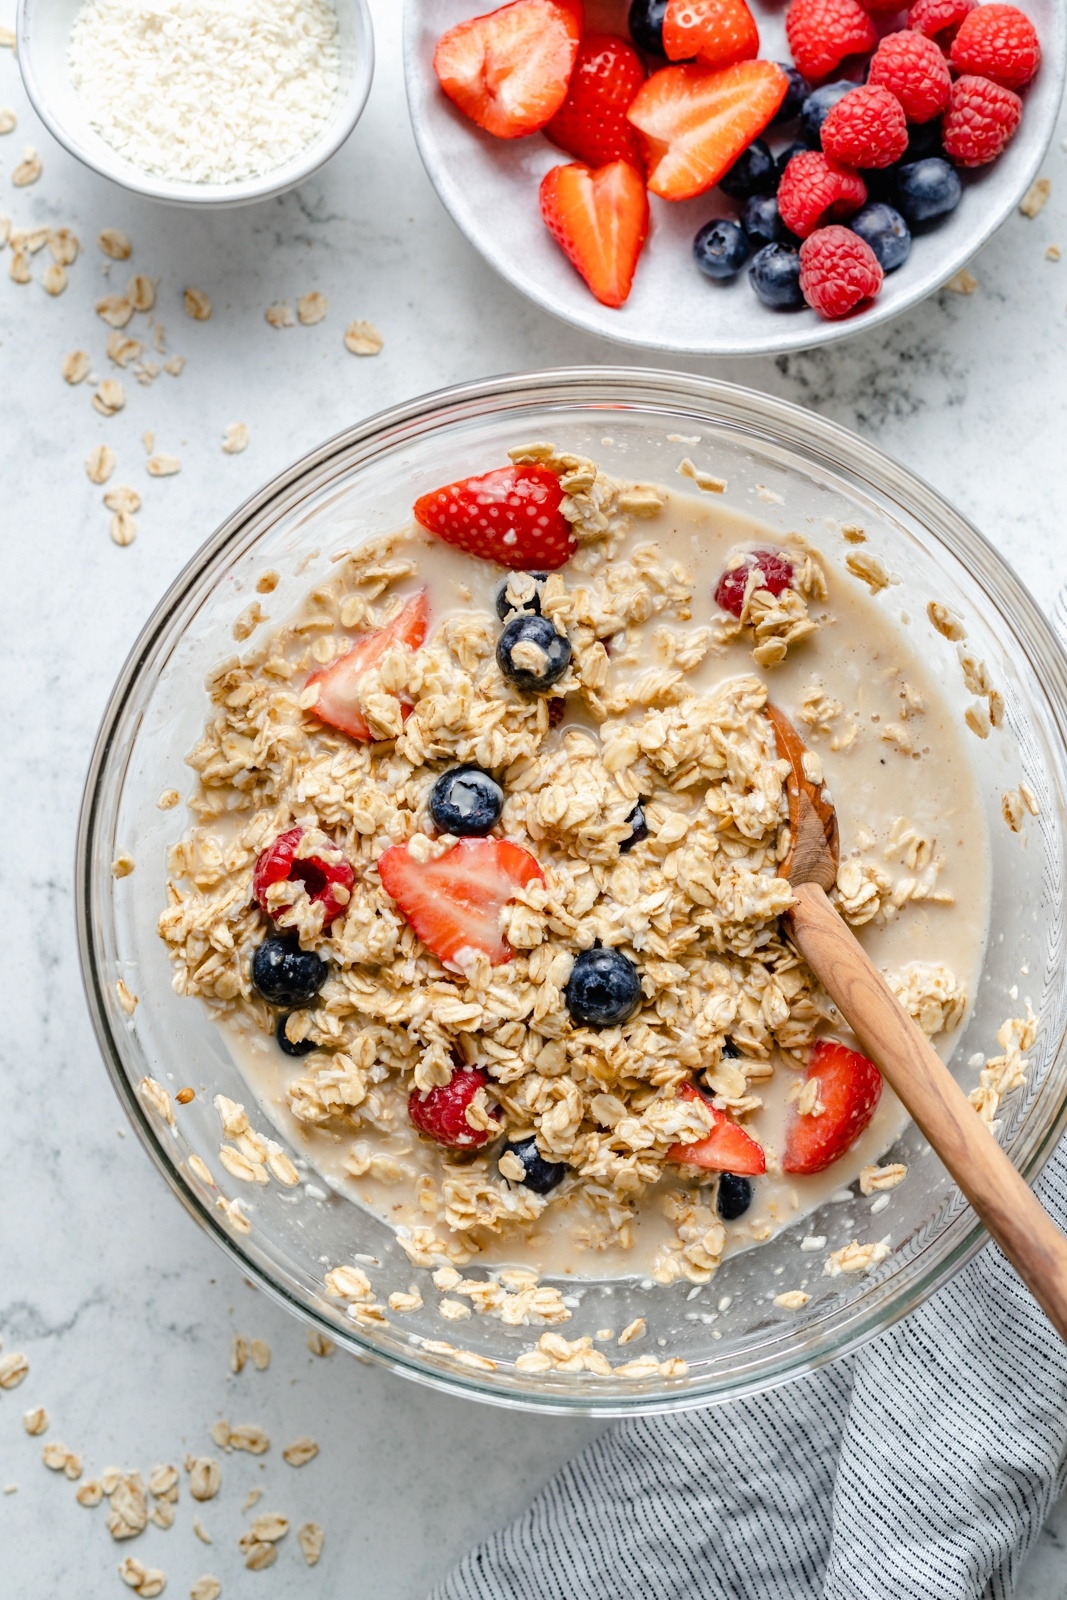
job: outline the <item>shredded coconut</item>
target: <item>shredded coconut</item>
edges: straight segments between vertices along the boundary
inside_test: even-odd
[[[70,76],[93,126],[108,143],[143,170],[193,182],[234,182],[268,173],[306,149],[326,123],[340,83],[336,14],[326,0],[165,0],[88,0],[75,17],[68,54]]]

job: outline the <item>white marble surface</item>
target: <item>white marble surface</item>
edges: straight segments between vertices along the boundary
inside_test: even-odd
[[[230,1594],[347,1593],[416,1600],[468,1542],[519,1507],[534,1487],[594,1430],[586,1422],[531,1419],[446,1399],[338,1355],[324,1362],[306,1352],[303,1329],[245,1284],[178,1208],[121,1122],[86,1019],[76,962],[71,886],[74,827],[84,768],[105,697],[134,635],[168,582],[217,522],[276,469],[345,424],[423,389],[507,369],[616,359],[611,345],[583,339],[518,300],[474,257],[429,190],[409,136],[401,88],[398,0],[375,0],[380,66],[368,112],[345,151],[304,190],[260,208],[206,217],[141,204],[81,170],[33,123],[9,52],[0,50],[0,105],[17,109],[20,127],[0,142],[0,209],[21,224],[71,225],[87,246],[60,300],[10,281],[0,253],[0,646],[8,703],[2,752],[5,904],[0,964],[6,1001],[0,1040],[0,1339],[29,1356],[32,1372],[20,1389],[0,1394],[0,1483],[19,1486],[0,1501],[1,1592],[17,1600],[124,1594],[102,1515],[76,1506],[72,1485],[46,1471],[20,1420],[24,1407],[45,1404],[53,1419],[50,1435],[84,1453],[89,1471],[113,1464],[144,1469],[209,1445],[207,1428],[217,1416],[263,1424],[275,1443],[267,1458],[227,1457],[222,1495],[202,1510],[214,1547],[196,1544],[187,1497],[172,1531],[148,1530],[135,1554],[164,1569],[177,1596],[203,1571],[217,1572]],[[1053,199],[1036,222],[1014,217],[973,265],[981,286],[970,299],[944,294],[884,331],[818,357],[687,365],[789,396],[867,434],[926,476],[975,518],[1048,602],[1067,569],[1062,533],[1063,438],[1067,416],[1067,266],[1044,259],[1049,242],[1067,243],[1067,165],[1061,131],[1047,161]],[[88,387],[68,388],[59,377],[63,354],[84,347],[103,377],[106,330],[91,309],[105,282],[95,237],[102,226],[124,227],[136,245],[132,266],[159,279],[158,314],[187,369],[142,388],[126,376],[127,409],[109,421],[92,411]],[[272,1572],[245,1576],[236,1545],[244,1493],[263,1484],[262,1506],[324,1523],[328,1546],[317,1574],[307,1575],[291,1538]],[[115,483],[133,483],[145,498],[136,543],[118,550],[82,462],[98,441],[117,448]],[[1067,1506],[1061,1506],[1023,1576],[1019,1600],[1067,1598]],[[317,288],[330,298],[322,325],[274,332],[262,317],[267,304]],[[274,1350],[270,1373],[227,1371],[232,1331],[266,1336]],[[380,357],[357,361],[341,345],[345,322],[370,317],[386,337]],[[154,481],[144,473],[143,431],[183,461],[180,476]],[[298,1473],[281,1463],[279,1446],[303,1432],[320,1439],[321,1457]],[[45,172],[32,189],[13,189],[9,177],[27,142],[40,149]],[[181,290],[192,282],[214,302],[212,321],[196,325],[181,313]],[[248,452],[231,458],[220,451],[221,431],[234,420],[250,425]]]

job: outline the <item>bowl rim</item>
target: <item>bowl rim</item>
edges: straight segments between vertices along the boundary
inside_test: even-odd
[[[895,301],[880,299],[861,315],[789,329],[787,315],[768,314],[768,336],[757,341],[726,337],[715,341],[647,338],[620,320],[606,324],[554,300],[551,289],[529,279],[510,260],[486,253],[483,236],[467,209],[464,194],[436,140],[424,110],[427,98],[423,80],[425,63],[418,58],[418,33],[428,0],[405,0],[403,20],[404,77],[413,134],[427,175],[453,221],[485,262],[520,294],[567,325],[621,346],[673,355],[733,357],[767,357],[824,347],[885,325],[940,290],[983,247],[1017,207],[1037,175],[1055,134],[1067,75],[1067,7],[1062,0],[1054,0],[1055,34],[1043,51],[1041,71],[1053,79],[1046,96],[1050,111],[1046,130],[1033,147],[1020,184],[988,210],[967,249],[931,278],[916,275],[915,285]]]
[[[339,0],[352,8],[358,47],[352,84],[339,98],[339,114],[306,149],[269,173],[230,184],[200,184],[143,172],[103,141],[103,154],[92,156],[53,109],[33,65],[33,11],[43,0],[17,0],[16,22],[17,56],[22,82],[33,109],[57,142],[83,166],[134,194],[169,205],[190,208],[234,208],[273,198],[304,182],[334,156],[350,136],[364,112],[373,82],[375,63],[374,32],[367,0]]]
[[[458,421],[485,403],[538,406],[553,402],[611,409],[620,399],[653,410],[656,401],[666,410],[690,403],[706,416],[745,425],[756,421],[777,440],[808,452],[809,464],[841,470],[844,450],[850,471],[861,473],[920,521],[938,518],[935,540],[969,566],[982,587],[991,576],[999,586],[998,605],[1011,606],[1023,625],[1018,644],[1042,689],[1067,767],[1067,655],[1049,619],[992,544],[932,486],[849,429],[792,403],[731,382],[658,369],[573,367],[494,377],[442,388],[386,409],[336,434],[288,466],[239,506],[212,534],[176,576],[142,627],[107,702],[89,764],[78,821],[75,869],[75,919],[82,981],[97,1043],[117,1096],[155,1166],[189,1213],[244,1273],[273,1300],[361,1357],[440,1391],[533,1413],[618,1417],[692,1409],[766,1391],[847,1355],[917,1308],[989,1241],[985,1229],[962,1199],[929,1247],[937,1258],[913,1263],[907,1284],[847,1310],[834,1335],[823,1334],[798,1357],[762,1358],[728,1389],[719,1382],[649,1392],[620,1390],[575,1395],[500,1387],[454,1367],[444,1370],[413,1344],[404,1354],[382,1348],[353,1324],[342,1331],[318,1310],[313,1299],[276,1281],[266,1257],[234,1236],[185,1180],[125,1072],[104,994],[111,986],[102,973],[92,933],[99,860],[111,861],[109,836],[98,838],[103,802],[101,787],[130,694],[186,597],[255,518],[322,469],[360,444],[368,448],[363,461],[344,463],[346,474],[412,436],[411,429]],[[1067,1086],[1046,1125],[1035,1132],[1031,1115],[1017,1132],[1011,1154],[1026,1181],[1033,1183],[1067,1126]],[[1048,1047],[1057,1061],[1067,1046],[1067,1023]]]

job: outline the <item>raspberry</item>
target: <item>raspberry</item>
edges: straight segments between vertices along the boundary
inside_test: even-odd
[[[883,168],[895,162],[905,153],[908,142],[908,126],[903,109],[893,94],[883,87],[867,85],[851,90],[831,109],[821,129],[821,141],[824,152],[833,159],[847,166],[865,168]]]
[[[776,597],[792,585],[793,566],[781,553],[766,549],[758,549],[747,553],[739,566],[729,568],[721,575],[714,592],[715,602],[724,610],[738,617],[742,614],[746,589],[752,568],[758,567],[763,575],[758,587],[766,590]]]
[[[787,228],[801,238],[806,238],[825,220],[846,217],[858,211],[865,203],[867,196],[866,184],[858,174],[819,151],[803,151],[792,157],[784,172],[778,193],[779,213]]]
[[[936,41],[946,54],[951,43],[967,15],[975,8],[976,0],[916,0],[908,12],[907,23],[908,28]]]
[[[950,61],[959,73],[981,75],[1008,89],[1019,89],[1035,75],[1041,60],[1041,47],[1032,22],[1016,6],[995,3],[982,6],[971,13],[962,24],[951,47]]]
[[[425,1095],[416,1089],[409,1095],[408,1108],[409,1119],[420,1132],[436,1142],[450,1148],[474,1149],[486,1144],[495,1133],[491,1130],[472,1126],[465,1114],[480,1090],[488,1086],[488,1078],[480,1068],[456,1067],[447,1085],[433,1087]]]
[[[817,82],[827,77],[847,56],[868,53],[874,46],[877,35],[870,19],[858,0],[792,0],[786,15],[786,34],[796,67],[808,79]]]
[[[296,925],[287,915],[290,902],[269,896],[267,891],[273,885],[285,882],[303,884],[312,904],[323,907],[323,928],[327,929],[348,905],[355,876],[352,866],[339,852],[326,845],[322,853],[298,857],[296,853],[304,835],[304,829],[294,828],[278,836],[257,858],[253,878],[253,895],[262,910],[282,926]]]
[[[990,163],[1000,155],[1016,131],[1022,113],[1022,102],[1014,92],[980,76],[968,75],[959,78],[952,86],[950,105],[942,123],[942,137],[946,153],[958,166],[973,167]]]
[[[886,88],[899,100],[908,122],[922,124],[939,115],[948,105],[952,81],[948,66],[938,45],[920,32],[902,31],[884,37],[871,59],[867,83]]]
[[[847,315],[863,302],[876,296],[882,286],[883,272],[870,246],[856,234],[844,226],[834,225],[819,229],[803,242],[800,249],[800,286],[806,302],[824,318],[837,319]]]

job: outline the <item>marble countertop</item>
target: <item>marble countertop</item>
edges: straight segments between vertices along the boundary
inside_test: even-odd
[[[443,1397],[351,1359],[310,1355],[302,1327],[244,1282],[173,1201],[123,1123],[97,1053],[80,990],[73,923],[73,838],[83,775],[104,701],[133,638],[167,584],[221,519],[279,468],[346,424],[426,388],[527,366],[640,360],[549,320],[492,276],[451,224],[425,179],[408,127],[401,77],[399,0],[373,0],[380,65],[368,110],[345,150],[302,190],[259,207],[208,216],[154,207],[88,174],[53,143],[29,111],[11,52],[0,48],[0,106],[16,110],[19,127],[0,141],[0,208],[19,226],[71,226],[85,246],[59,299],[42,292],[43,251],[25,287],[9,280],[10,252],[0,253],[0,513],[3,676],[9,697],[2,757],[5,843],[3,1109],[0,1115],[0,1340],[29,1356],[30,1376],[0,1401],[0,1534],[5,1594],[31,1600],[62,1592],[124,1595],[115,1566],[128,1552],[168,1572],[168,1592],[185,1595],[200,1572],[216,1572],[228,1593],[281,1593],[284,1573],[312,1593],[359,1593],[417,1600],[469,1542],[518,1509],[551,1469],[596,1431],[591,1423],[519,1416]],[[677,363],[783,395],[862,432],[934,483],[985,530],[1044,601],[1067,576],[1062,530],[1063,431],[1067,421],[1067,265],[1045,259],[1050,243],[1067,244],[1067,163],[1060,129],[1045,166],[1053,196],[1037,220],[1014,216],[972,264],[979,288],[969,297],[944,292],[888,328],[829,351],[774,360]],[[207,1429],[218,1416],[261,1424],[275,1443],[268,1457],[226,1456],[222,1494],[199,1509],[214,1545],[197,1544],[185,1491],[175,1527],[117,1546],[64,1479],[41,1466],[41,1441],[23,1433],[22,1410],[40,1404],[52,1417],[49,1435],[84,1455],[87,1475],[111,1465],[142,1470],[211,1447]],[[83,348],[103,378],[107,330],[91,309],[108,282],[95,238],[102,227],[124,228],[136,247],[130,267],[158,280],[156,316],[185,371],[142,385],[125,373],[126,408],[110,419],[92,410],[89,385],[67,386],[59,369],[66,353]],[[261,1507],[324,1525],[327,1544],[317,1575],[306,1575],[291,1536],[272,1574],[246,1579],[236,1544],[246,1490],[263,1486]],[[114,484],[132,483],[143,497],[135,543],[118,549],[83,462],[100,442],[117,450]],[[1063,1600],[1067,1504],[1061,1504],[1026,1569],[1018,1600]],[[318,326],[273,330],[263,311],[314,289],[329,297],[329,315]],[[341,344],[345,324],[369,318],[385,336],[380,356],[357,360]],[[269,1341],[270,1371],[229,1371],[233,1333]],[[297,1473],[280,1462],[280,1446],[304,1433],[320,1441],[320,1457]],[[176,477],[148,477],[144,433],[182,462]],[[40,151],[44,174],[30,189],[10,183],[26,143]],[[192,283],[209,294],[215,313],[201,324],[182,314],[182,290]],[[240,421],[251,431],[244,454],[222,453],[223,430]]]

